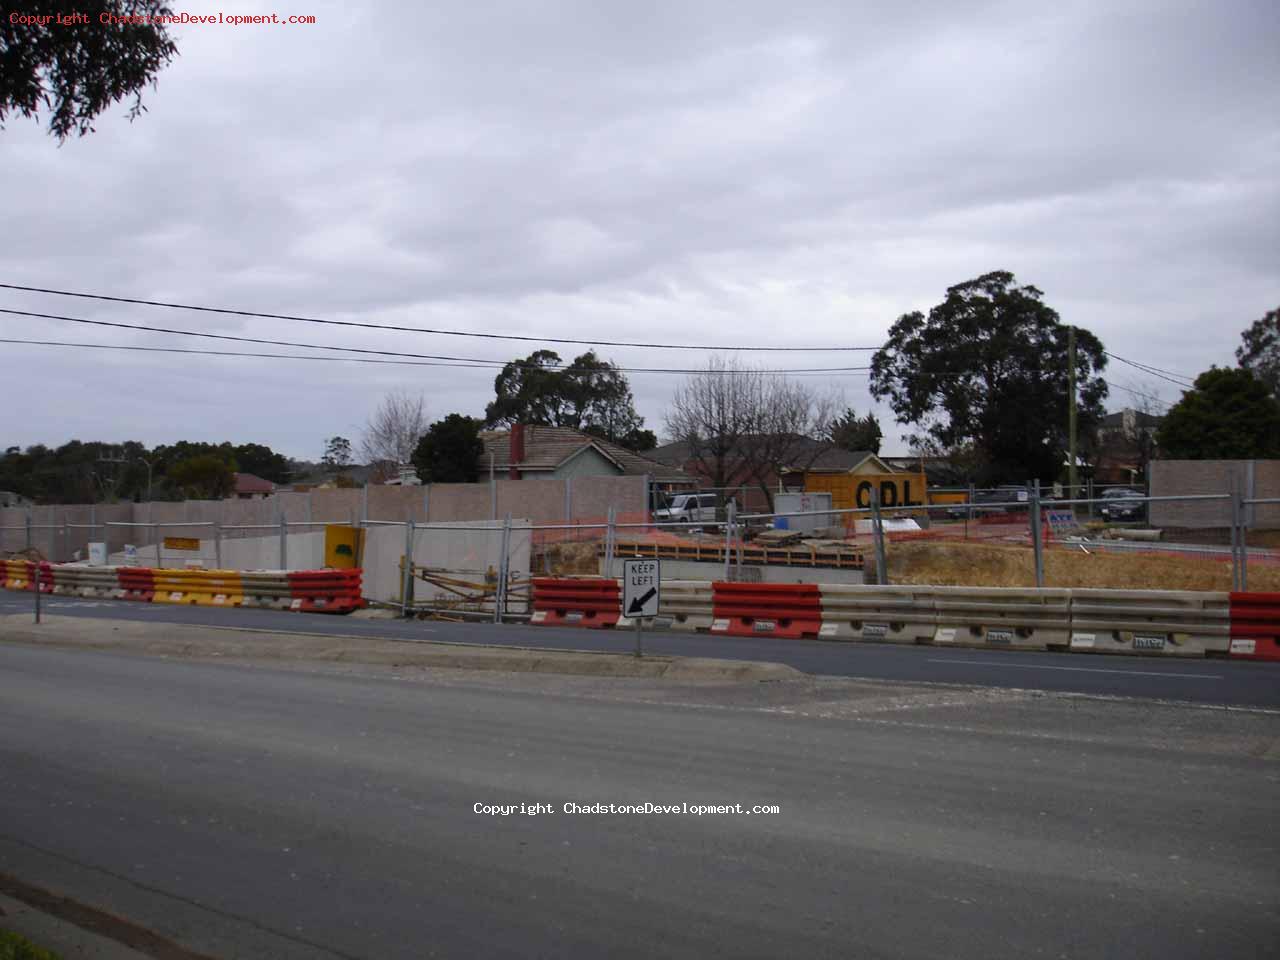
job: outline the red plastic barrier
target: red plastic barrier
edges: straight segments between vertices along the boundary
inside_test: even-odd
[[[130,567],[119,567],[117,571],[117,581],[123,593],[122,598],[142,602],[152,602],[155,593],[154,574],[152,568]]]
[[[1280,593],[1253,593],[1231,592],[1230,597],[1230,656],[1234,658],[1270,661],[1280,661]]]
[[[287,574],[291,598],[290,610],[302,612],[347,613],[363,606],[362,589],[362,569],[357,568],[311,571],[292,571]]]
[[[738,636],[766,636],[795,639],[818,636],[822,622],[820,587],[816,584],[756,584],[729,582],[713,582],[713,621],[710,632]]]
[[[530,622],[535,625],[584,627],[589,628],[614,628],[621,616],[621,593],[619,581],[608,579],[533,578],[533,613]]]

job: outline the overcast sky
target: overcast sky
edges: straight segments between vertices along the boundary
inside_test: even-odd
[[[314,14],[315,26],[176,27],[180,55],[143,99],[149,111],[130,124],[121,105],[99,117],[96,133],[58,146],[41,125],[13,119],[0,134],[0,282],[344,320],[530,335],[708,344],[877,346],[900,313],[936,304],[948,286],[1000,268],[1040,288],[1066,321],[1092,329],[1111,352],[1186,375],[1231,362],[1242,330],[1280,302],[1280,10],[1278,2],[906,3],[655,2],[358,4],[174,3],[175,11]],[[77,439],[254,441],[311,460],[334,433],[358,440],[364,420],[387,390],[421,390],[433,415],[483,413],[496,371],[120,353],[3,344],[4,446]],[[503,361],[528,354],[537,344],[330,328],[0,291],[0,307],[189,330]],[[219,349],[273,349],[0,315],[2,337]],[[639,410],[658,434],[677,375],[632,374]],[[625,367],[703,366],[707,353],[606,348],[600,353]],[[759,354],[768,366],[863,366],[869,354]],[[1178,387],[1112,361],[1108,380],[1175,401]],[[872,408],[864,374],[832,378],[859,411]],[[906,452],[888,409],[879,407],[889,453]],[[1113,389],[1109,409],[1134,405],[1124,389]]]

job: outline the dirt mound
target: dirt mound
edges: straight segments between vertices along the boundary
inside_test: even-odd
[[[1231,567],[1229,555],[1222,559],[1200,556],[1185,557],[1148,553],[1111,553],[1095,550],[1087,554],[1078,548],[1054,547],[1044,551],[1045,586],[1072,588],[1199,590],[1227,591],[1231,589]],[[887,555],[889,583],[971,586],[1034,586],[1034,556],[1029,547],[960,543],[916,542],[889,544]],[[1280,567],[1251,564],[1249,570],[1249,589],[1257,591],[1280,591]]]

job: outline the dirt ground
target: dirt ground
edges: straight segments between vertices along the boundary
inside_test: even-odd
[[[547,545],[539,558],[541,562],[538,572],[553,575],[594,575],[599,573],[598,540],[597,541],[571,542]]]
[[[1045,552],[1045,586],[1061,587],[1227,591],[1231,589],[1231,566],[1229,556],[1221,560],[1204,557],[1180,557],[1156,554],[1118,554],[1095,550],[1087,554],[1078,548],[1052,547]],[[1034,586],[1034,557],[1029,547],[934,541],[890,544],[887,555],[889,583],[971,586]],[[1280,566],[1252,563],[1248,571],[1250,591],[1280,591]]]

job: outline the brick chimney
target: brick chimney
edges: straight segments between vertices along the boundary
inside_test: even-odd
[[[520,479],[520,471],[518,465],[525,460],[525,426],[520,423],[512,424],[510,432],[509,471],[509,478],[515,480]]]

